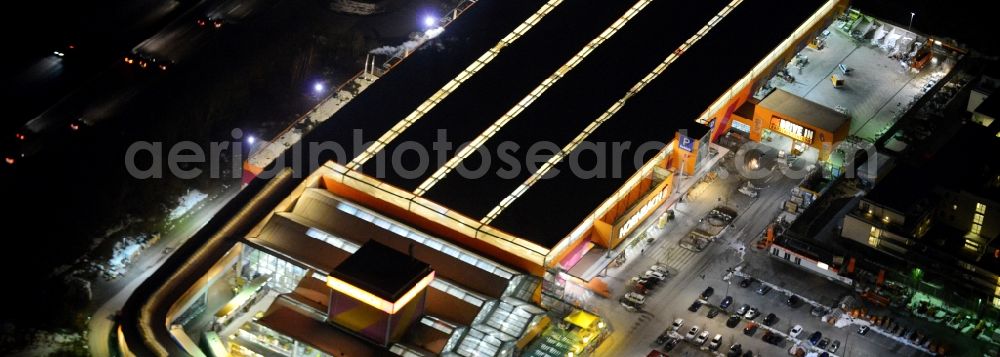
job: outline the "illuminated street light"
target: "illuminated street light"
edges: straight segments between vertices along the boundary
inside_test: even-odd
[[[437,23],[438,22],[437,18],[431,15],[427,15],[423,18],[423,22],[424,26],[430,28],[430,27],[434,27]]]
[[[252,136],[248,136],[247,139],[248,144],[253,145],[255,142],[255,137],[251,135]]]
[[[314,84],[313,88],[314,92],[318,93],[322,93],[325,89],[325,86],[321,83],[318,82]]]
[[[911,12],[911,15],[908,27],[908,29],[912,29],[912,24],[915,14],[915,12]]]

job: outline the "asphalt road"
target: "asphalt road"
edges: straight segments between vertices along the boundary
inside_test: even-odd
[[[92,286],[96,309],[94,310],[88,323],[88,345],[92,356],[110,356],[109,344],[115,324],[114,316],[134,290],[170,256],[176,247],[184,243],[187,239],[201,228],[222,207],[239,192],[239,187],[232,187],[213,198],[188,216],[173,229],[163,233],[159,241],[151,247],[147,248],[122,276],[110,281],[98,281]]]
[[[130,51],[123,49],[121,56],[117,55],[113,65],[81,80],[79,85],[36,116],[25,122],[17,132],[27,137],[3,155],[23,160],[44,149],[47,144],[59,141],[59,134],[67,130],[71,124],[92,126],[119,113],[123,106],[164,75],[169,75],[170,70],[162,71],[152,66],[140,68],[137,63],[126,64],[123,57]],[[265,6],[271,0],[203,0],[166,24],[161,29],[132,48],[134,52],[144,53],[164,61],[173,61],[173,66],[196,65],[191,59],[221,31],[225,31],[227,26],[234,26]],[[29,77],[34,72],[36,78],[24,78],[34,87],[44,87],[46,81],[56,80],[59,71],[52,69],[74,60],[72,51],[67,51],[67,56],[63,58],[43,57],[42,67],[28,72]],[[198,26],[195,20],[203,16],[212,16],[224,19],[228,24],[219,29]],[[4,140],[13,140],[14,136],[5,136]],[[33,83],[32,79],[42,83]]]

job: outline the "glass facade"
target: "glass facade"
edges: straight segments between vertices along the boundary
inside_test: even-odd
[[[288,293],[293,291],[305,274],[307,270],[303,268],[250,246],[246,246],[243,251],[241,277],[251,280],[257,277],[267,275],[272,275],[266,286],[280,293]]]

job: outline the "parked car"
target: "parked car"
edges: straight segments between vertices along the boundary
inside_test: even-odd
[[[709,349],[716,351],[721,345],[722,335],[720,334],[716,334],[711,340],[709,344]]]
[[[754,356],[753,352],[748,350],[749,351],[743,352],[745,353],[741,356],[744,357],[754,357]]]
[[[698,326],[692,326],[687,333],[685,337],[688,340],[692,340],[696,336],[700,329]]]
[[[649,270],[652,270],[657,271],[666,276],[669,276],[669,271],[665,266],[659,265],[652,265]]]
[[[668,352],[674,348],[679,342],[679,340],[675,338],[670,338],[665,344],[663,348],[663,350]]]
[[[831,353],[836,353],[840,346],[840,341],[835,339],[828,349]]]
[[[768,331],[762,336],[762,340],[770,344],[772,344],[776,345],[781,342],[782,338],[782,337],[769,331]]]
[[[830,339],[826,337],[823,337],[816,346],[821,349],[825,349],[830,343]]]
[[[867,333],[870,329],[868,326],[863,325],[858,328],[858,334],[862,335],[866,335]]]
[[[654,277],[659,280],[663,280],[667,277],[662,273],[658,271],[654,270],[647,270],[643,275],[644,277],[649,278]]]
[[[777,320],[777,316],[773,313],[769,313],[763,320],[764,325],[769,326],[773,325]]]
[[[726,322],[726,326],[730,328],[733,328],[738,325],[741,320],[741,316],[737,314],[734,314],[730,315]]]
[[[739,283],[739,287],[743,288],[747,288],[748,287],[752,284],[753,280],[752,278],[743,278]]]
[[[736,344],[732,345],[729,349],[726,356],[729,357],[739,357],[742,353],[742,348],[741,344]]]
[[[795,338],[803,331],[803,327],[800,325],[796,325],[790,329],[789,334],[790,337]]]
[[[786,304],[791,307],[796,307],[801,301],[801,299],[796,295],[790,295],[786,301]]]
[[[733,298],[731,296],[727,296],[721,301],[719,306],[724,309],[729,307],[732,303],[733,302]]]
[[[827,312],[826,308],[825,308],[821,306],[815,306],[811,309],[810,313],[812,316],[819,317],[825,315]]]
[[[756,292],[760,295],[766,295],[770,290],[771,292],[771,287],[767,285],[762,285]]]
[[[706,299],[709,297],[714,293],[714,289],[711,287],[707,287],[700,295],[702,299]]]
[[[742,315],[746,313],[750,308],[751,307],[747,304],[744,304],[740,306],[736,311],[737,314]]]
[[[689,306],[688,310],[692,312],[697,312],[703,304],[701,300],[696,300]]]
[[[752,336],[756,331],[758,328],[758,324],[752,321],[749,321],[743,331],[744,334],[748,336]]]
[[[818,344],[822,338],[822,334],[820,331],[816,331],[809,337],[808,341],[814,346],[818,345]]]
[[[723,309],[713,308],[711,309],[710,309],[707,315],[708,318],[713,318],[719,315],[719,314],[722,310]]]
[[[630,301],[636,304],[637,305],[643,305],[645,302],[645,296],[642,295],[635,292],[629,292],[624,295],[624,299],[628,301]]]
[[[678,331],[681,326],[683,326],[684,319],[678,318],[674,320],[670,327],[671,331]]]
[[[654,346],[658,346],[662,345],[670,338],[669,333],[669,331],[663,331],[665,332],[661,333],[654,342]]]
[[[693,343],[696,345],[703,345],[707,340],[709,336],[709,332],[707,331],[702,331],[702,333],[698,335],[695,339]]]
[[[760,315],[760,313],[758,309],[754,308],[750,308],[743,317],[747,319],[751,320],[755,318]]]

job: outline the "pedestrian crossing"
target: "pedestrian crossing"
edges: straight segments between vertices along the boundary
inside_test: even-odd
[[[695,258],[700,254],[673,244],[660,246],[653,254],[656,259],[670,268],[678,272],[683,271],[691,266],[696,260]]]

